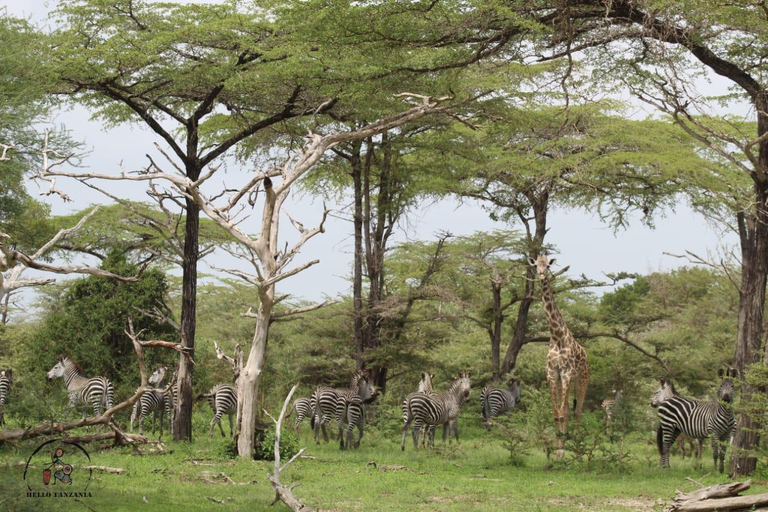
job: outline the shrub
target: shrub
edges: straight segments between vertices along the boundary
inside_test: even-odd
[[[263,432],[263,436],[257,441],[254,456],[254,460],[266,460],[270,461],[275,459],[274,458],[275,428],[273,424]],[[283,429],[281,433],[280,442],[280,457],[285,460],[289,459],[299,452],[299,440],[295,433],[289,430]]]

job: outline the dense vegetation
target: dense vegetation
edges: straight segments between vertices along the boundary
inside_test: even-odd
[[[0,250],[0,368],[13,368],[13,385],[4,414],[9,430],[59,420],[67,402],[64,385],[42,379],[60,352],[73,356],[89,375],[107,375],[123,401],[141,384],[134,348],[138,338],[170,343],[183,353],[145,348],[147,365],[164,364],[178,371],[178,401],[168,462],[121,462],[121,448],[97,456],[128,468],[128,475],[104,476],[103,496],[111,501],[150,478],[177,484],[172,492],[200,502],[218,473],[246,483],[266,468],[252,456],[266,457],[261,428],[296,382],[303,397],[320,385],[345,386],[355,370],[365,369],[378,390],[360,452],[343,454],[321,446],[286,475],[303,482],[307,502],[341,508],[471,508],[477,492],[492,510],[522,499],[543,510],[581,505],[594,510],[651,507],[674,488],[658,470],[650,439],[657,420],[647,404],[660,378],[672,379],[686,396],[714,397],[717,371],[728,365],[740,370],[731,476],[765,473],[766,395],[765,293],[768,282],[768,88],[765,70],[765,10],[754,4],[696,2],[465,2],[153,2],[138,0],[71,0],[58,3],[46,28],[5,15],[0,22]],[[640,275],[617,272],[598,282],[565,268],[552,267],[555,299],[570,330],[588,352],[591,376],[584,420],[568,430],[564,460],[549,460],[556,438],[544,367],[551,329],[540,305],[541,287],[528,258],[559,252],[548,236],[554,209],[591,211],[610,229],[621,230],[636,220],[650,227],[682,202],[739,239],[736,253],[704,258],[689,253],[690,266]],[[435,389],[444,390],[458,371],[473,370],[473,399],[486,384],[519,378],[524,400],[491,434],[479,426],[480,405],[472,399],[461,414],[462,447],[401,454],[397,449],[402,419],[400,405],[425,370],[435,374]],[[319,305],[282,295],[282,285],[318,261],[297,259],[308,241],[323,232],[329,204],[348,222],[352,256],[349,293]],[[134,126],[154,136],[154,147],[129,149],[148,158],[131,169],[82,169],[87,158],[76,141],[88,135],[51,126],[54,112],[70,103],[83,107],[106,127]],[[497,225],[497,230],[396,243],[398,233],[426,203],[448,200],[477,203]],[[242,348],[234,441],[204,442],[210,413],[201,396],[234,375],[215,343],[229,356]],[[54,217],[50,212],[86,186],[103,194],[105,205]],[[293,219],[281,209],[295,200],[291,187],[325,205],[315,219]],[[493,501],[500,485],[533,474],[535,484]],[[609,425],[599,404],[620,388],[624,401]],[[731,87],[720,95],[699,93],[700,80],[717,75]],[[573,503],[569,484],[585,475],[599,484]],[[23,440],[0,451],[9,465],[33,445]],[[186,464],[203,460],[218,472],[187,479]],[[641,501],[631,504],[615,490],[627,475]],[[118,412],[111,430],[117,440],[129,409]],[[654,110],[645,120],[630,113],[640,102]],[[130,196],[128,182],[146,191],[149,203]],[[249,497],[248,486],[232,486],[235,501]],[[334,490],[323,481],[336,472],[345,474]],[[212,276],[198,272],[203,259],[209,259]],[[380,491],[348,497],[358,487]],[[10,497],[10,508],[33,506]],[[54,274],[76,274],[53,285]],[[47,198],[33,199],[33,186]],[[297,446],[285,439],[286,454]]]

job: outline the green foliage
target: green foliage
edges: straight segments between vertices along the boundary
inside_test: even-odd
[[[263,436],[256,445],[254,456],[254,460],[274,460],[274,450],[276,431],[275,426],[272,425],[263,432]],[[286,461],[295,455],[300,450],[299,440],[295,433],[289,430],[283,429],[281,433],[279,452],[281,460]]]
[[[143,331],[140,338],[175,341],[178,333],[170,326],[162,324],[142,313],[164,305],[168,295],[168,284],[163,273],[155,269],[147,269],[136,282],[122,282],[109,278],[91,276],[70,281],[61,286],[48,289],[48,296],[44,299],[45,313],[28,347],[18,347],[22,353],[35,353],[35,364],[21,369],[20,373],[26,373],[42,381],[43,374],[54,365],[56,356],[63,353],[72,356],[83,368],[86,376],[105,375],[116,385],[116,396],[123,396],[132,392],[138,382],[136,357],[131,340],[125,333],[129,319],[133,319],[135,332]],[[136,275],[138,267],[128,262],[123,253],[112,253],[102,263],[101,268],[125,276]],[[145,350],[147,366],[162,362],[172,363],[178,356],[162,350]],[[18,353],[13,356],[23,361],[28,357]]]

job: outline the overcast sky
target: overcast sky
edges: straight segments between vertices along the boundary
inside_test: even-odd
[[[723,243],[732,245],[737,241],[733,235],[721,239],[715,229],[682,203],[677,211],[657,220],[655,231],[645,227],[636,219],[628,230],[615,233],[587,211],[553,211],[549,221],[548,242],[558,248],[558,265],[570,265],[571,273],[598,279],[605,273],[623,271],[644,273],[674,268],[686,263],[663,253],[681,253],[688,250],[704,256],[711,252],[721,251]],[[313,300],[350,292],[348,277],[351,269],[352,251],[352,225],[332,216],[326,224],[326,233],[317,236],[304,247],[302,257],[296,264],[309,259],[320,259],[320,263],[302,273],[279,284],[278,293],[292,293],[295,297]],[[85,160],[86,167],[93,172],[117,173],[121,164],[129,171],[146,164],[145,153],[157,154],[153,145],[159,139],[139,127],[124,126],[107,131],[98,123],[90,120],[88,112],[80,108],[57,113],[56,121],[67,126],[75,139],[84,141],[91,152]],[[506,224],[490,221],[487,213],[476,203],[459,204],[455,201],[447,200],[436,204],[426,205],[410,216],[407,223],[397,234],[397,241],[417,239],[430,240],[438,231],[448,231],[456,235],[470,234],[475,231],[509,228]],[[56,197],[46,198],[57,215],[78,210],[92,203],[108,203],[107,199],[94,192],[76,184],[59,181],[58,186],[77,199],[75,203],[64,203]],[[307,226],[314,226],[322,210],[322,201],[295,195],[286,202],[285,208],[291,216]],[[46,7],[57,4],[52,0],[0,0],[0,13],[4,6],[10,15],[31,17],[38,21],[43,20]],[[219,179],[230,185],[242,178],[248,170],[231,165]],[[142,186],[120,186],[118,190],[134,199],[145,199]],[[217,266],[229,265],[229,261],[217,256],[210,262]],[[288,222],[283,222],[282,231],[291,237],[295,232]],[[347,205],[328,204],[330,208],[338,210]]]

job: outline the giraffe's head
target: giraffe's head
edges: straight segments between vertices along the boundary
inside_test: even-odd
[[[667,379],[661,379],[659,389],[655,392],[650,401],[650,405],[655,408],[659,406],[663,402],[673,397],[677,394],[674,385],[671,380]]]
[[[148,380],[149,384],[154,387],[158,387],[165,377],[168,367],[164,365],[158,365],[154,372],[151,375]]]
[[[721,369],[718,371],[718,375],[722,380],[718,392],[718,400],[729,404],[733,402],[734,388],[733,379],[738,377],[738,370],[734,369],[725,370]]]
[[[432,379],[434,378],[434,375],[427,371],[421,372],[421,379],[418,388],[418,392],[428,393],[433,391]]]
[[[557,261],[555,258],[549,259],[548,258],[547,254],[540,254],[536,259],[529,257],[528,260],[530,265],[536,268],[537,274],[540,280],[545,278],[548,268]]]

